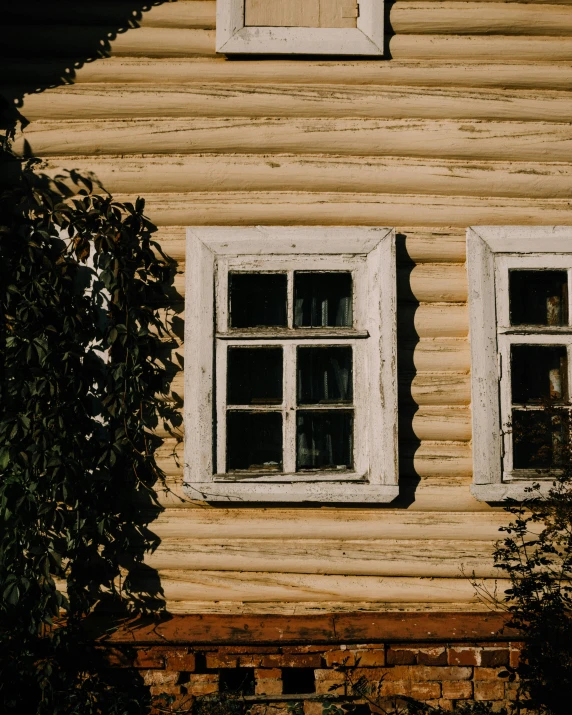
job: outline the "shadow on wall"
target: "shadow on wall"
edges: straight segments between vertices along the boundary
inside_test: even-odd
[[[420,445],[420,441],[413,430],[413,420],[418,407],[412,393],[412,385],[416,372],[414,361],[414,352],[420,338],[415,327],[415,316],[419,303],[411,288],[410,277],[415,264],[409,255],[407,249],[407,235],[397,233],[397,300],[398,304],[397,333],[398,373],[399,434],[399,458],[400,496],[390,506],[395,507],[406,507],[412,504],[415,498],[415,492],[420,480],[414,465],[414,456]]]
[[[118,35],[139,26],[144,13],[155,6],[171,0],[93,0],[89,2],[75,2],[71,0],[16,0],[2,10],[2,27],[0,31],[0,131],[10,131],[20,123],[25,127],[27,120],[19,113],[25,95],[42,91],[49,88],[73,83],[77,72],[84,64],[110,55],[111,43]]]
[[[55,196],[67,196],[94,183],[94,176],[83,177],[70,167],[62,168],[61,175],[55,180],[39,172],[32,172],[21,158],[11,153],[9,140],[19,128],[25,127],[29,123],[21,111],[25,96],[59,86],[73,83],[78,70],[85,64],[110,55],[111,43],[119,34],[138,27],[145,11],[170,0],[92,0],[88,2],[78,2],[71,0],[16,0],[2,10],[2,25],[0,32],[0,187],[15,187],[23,180],[45,191],[53,191]],[[162,590],[158,572],[139,563],[138,545],[135,538],[131,555],[126,553],[124,566],[128,571],[132,590],[151,597],[145,607],[152,611],[162,603]],[[157,545],[160,540],[146,527],[158,515],[159,509],[150,495],[136,507],[142,521],[136,525],[142,535],[142,544],[153,543]],[[168,374],[164,392],[168,395],[171,377],[181,367],[172,363],[170,343],[165,342],[165,355],[163,360]],[[173,269],[164,288],[166,295],[173,299]],[[105,187],[96,185],[94,191],[100,194],[107,194]],[[174,409],[171,424],[179,422],[178,412]],[[23,159],[34,159],[31,153]],[[153,595],[157,596],[157,601],[153,603]]]

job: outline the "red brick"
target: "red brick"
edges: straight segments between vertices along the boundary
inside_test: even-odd
[[[303,702],[304,711],[304,715],[322,715],[323,706],[322,702],[316,701],[307,700]]]
[[[385,651],[384,649],[377,649],[379,650],[359,651],[351,651],[360,667],[366,667],[383,666],[386,664]]]
[[[193,653],[189,653],[187,649],[173,649],[165,653],[165,666],[167,670],[190,671],[194,671],[195,667],[195,656]]]
[[[472,647],[453,647],[448,649],[448,659],[449,665],[468,666],[475,666],[480,665],[481,659],[480,661],[481,656],[480,649]]]
[[[304,646],[282,646],[280,650],[284,653],[293,654],[320,653],[327,652],[333,650],[337,651],[341,649],[339,645],[306,645]]]
[[[411,697],[421,700],[440,698],[441,694],[441,684],[437,682],[427,682],[425,683],[412,683],[410,693]]]
[[[165,665],[165,654],[167,649],[153,647],[149,648],[137,649],[133,664],[137,668],[163,668]]]
[[[240,655],[238,658],[238,665],[241,667],[255,667],[253,668],[261,667],[262,663],[263,655],[253,655]]]
[[[260,695],[278,695],[282,694],[282,680],[277,678],[267,679],[257,679],[255,685],[255,694]]]
[[[450,711],[454,711],[455,705],[453,701],[444,698],[440,699],[433,704],[434,707],[438,707],[443,710]]]
[[[269,655],[261,657],[260,664],[261,667],[299,667],[320,668],[322,663],[322,656],[319,654],[282,654],[278,655]]]
[[[505,693],[505,687],[502,681],[480,681],[474,683],[474,699],[478,701],[488,701],[503,700]]]
[[[218,688],[219,678],[218,674],[198,674],[194,673],[190,675],[188,684],[186,684],[189,694],[194,695],[206,695],[218,692]]]
[[[506,669],[501,667],[497,668],[487,668],[482,667],[474,669],[474,681],[494,681],[498,679],[500,673],[506,672]]]
[[[481,665],[486,667],[505,666],[509,665],[509,658],[510,654],[508,648],[501,649],[484,649],[481,653]]]
[[[181,686],[175,685],[150,685],[150,691],[151,695],[156,696],[164,695],[167,696],[181,696]]]
[[[521,653],[520,649],[511,648],[510,653],[509,665],[513,668],[518,668],[520,664]]]
[[[384,697],[395,695],[400,695],[409,696],[411,691],[411,682],[406,680],[397,680],[389,682],[384,681],[382,685],[381,694]]]
[[[218,653],[233,654],[239,655],[244,654],[258,654],[260,655],[276,653],[280,653],[280,648],[276,646],[251,646],[234,645],[230,646],[217,646],[205,648],[206,647],[201,647],[202,650],[214,651]]]
[[[214,653],[212,654],[206,654],[206,665],[208,669],[223,668],[234,668],[238,666],[239,657],[235,654]]]
[[[470,681],[444,681],[442,684],[442,697],[454,700],[461,699],[468,699],[472,698],[473,692],[473,683]]]
[[[447,651],[444,647],[438,648],[427,648],[418,651],[417,658],[417,662],[421,665],[445,666],[448,664]]]
[[[281,679],[282,675],[281,669],[277,668],[265,668],[261,669],[255,669],[254,674],[256,679],[260,678],[261,679]]]
[[[179,679],[179,673],[177,672],[160,670],[149,670],[143,672],[143,680],[146,685],[152,686],[175,685]]]
[[[417,655],[417,651],[409,649],[399,649],[390,647],[387,652],[387,663],[390,665],[414,665],[417,661],[416,657]]]
[[[323,658],[327,666],[331,667],[337,665],[341,665],[354,666],[356,663],[356,659],[355,654],[351,651],[343,650],[336,650],[323,654]],[[359,656],[361,662],[362,655],[367,655],[364,653]]]
[[[333,682],[344,682],[345,678],[344,674],[335,670],[331,669],[315,669],[314,674],[316,682],[323,681],[327,680]]]

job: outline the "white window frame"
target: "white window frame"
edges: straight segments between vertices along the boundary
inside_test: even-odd
[[[187,229],[187,258],[185,342],[185,449],[184,486],[187,496],[205,501],[278,502],[389,502],[398,496],[396,332],[395,232],[390,228],[344,227],[270,227],[197,227]],[[215,428],[224,414],[225,386],[215,376],[225,374],[224,363],[227,346],[247,343],[239,331],[228,330],[226,282],[229,270],[351,270],[354,275],[354,335],[349,338],[336,337],[336,328],[311,329],[311,344],[353,344],[357,375],[354,379],[354,471],[341,474],[336,472],[238,475],[218,473],[216,467],[224,458],[224,449],[216,439]],[[287,339],[277,337],[275,343],[288,344],[287,349],[293,350],[297,339],[294,329]]]
[[[358,0],[358,9],[357,28],[266,27],[245,26],[245,0],[217,0],[216,19],[216,52],[228,54],[295,54],[383,56],[384,16],[384,0]]]
[[[480,226],[467,229],[467,259],[469,290],[469,313],[472,368],[473,470],[472,494],[480,500],[495,502],[510,498],[521,500],[531,495],[525,490],[537,482],[544,493],[552,486],[554,477],[542,470],[531,474],[531,470],[512,470],[512,436],[510,428],[511,400],[510,375],[510,344],[551,344],[568,345],[569,385],[572,385],[572,326],[544,327],[510,326],[508,273],[511,268],[567,269],[569,286],[569,315],[572,316],[572,227]]]

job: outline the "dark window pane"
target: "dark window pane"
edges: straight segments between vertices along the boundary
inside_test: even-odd
[[[352,278],[351,273],[300,273],[295,273],[294,285],[295,297],[295,308],[294,323],[295,327],[349,327],[353,326],[352,303]]]
[[[328,402],[352,402],[352,347],[310,347],[297,349],[297,394],[298,404],[312,404]]]
[[[232,328],[270,327],[287,327],[287,276],[283,274],[266,274],[230,273],[229,278],[230,312],[230,323]]]
[[[265,413],[227,412],[227,471],[242,470],[280,471],[282,467],[282,415],[278,413]]]
[[[568,413],[563,412],[555,413],[542,410],[535,410],[525,411],[513,410],[512,414],[513,432],[513,465],[515,469],[532,469],[556,467],[561,464],[566,440],[566,436],[569,432],[569,420]]]
[[[297,413],[297,470],[312,469],[335,469],[346,470],[352,468],[353,460],[353,413],[345,411],[325,412],[327,411],[313,412],[306,411]]]
[[[567,271],[512,270],[509,274],[510,308],[510,319],[512,325],[528,325],[559,326],[568,324],[568,310]]]
[[[511,370],[512,404],[532,403],[540,404],[549,400],[567,400],[567,352],[565,346],[512,345],[511,354]]]
[[[276,404],[282,402],[283,381],[283,353],[282,348],[228,348],[227,403],[231,405],[266,404]]]

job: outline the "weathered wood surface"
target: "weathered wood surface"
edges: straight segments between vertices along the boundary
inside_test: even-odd
[[[147,58],[112,57],[86,64],[76,71],[75,84],[106,83],[109,87],[143,83],[167,85],[218,83],[228,85],[248,83],[277,86],[284,84],[324,84],[350,87],[363,86],[420,86],[438,88],[482,87],[542,90],[569,90],[572,84],[572,65],[553,60],[546,64],[526,64],[526,59],[517,55],[508,63],[494,62],[490,56],[484,60],[473,63],[453,59],[445,63],[437,61],[404,61],[393,58],[391,62],[352,61],[268,60],[262,62],[229,62],[221,58],[205,60],[183,59],[157,61]],[[11,81],[17,83],[19,78],[42,77],[42,72],[51,72],[53,61],[28,61],[14,60],[10,68]]]
[[[399,194],[405,193],[458,196],[519,198],[524,195],[540,199],[568,199],[572,190],[572,164],[562,162],[548,163],[527,162],[511,163],[452,160],[382,157],[368,157],[367,163],[356,157],[307,156],[295,157],[287,155],[264,156],[247,154],[227,156],[201,155],[152,156],[138,159],[115,156],[95,157],[69,157],[75,169],[94,173],[103,186],[113,193],[131,194],[233,192],[320,192]],[[49,162],[46,168],[50,174],[57,174],[64,159],[58,157]],[[458,240],[463,242],[463,254],[456,253],[454,260],[464,260],[464,236],[459,235]]]
[[[359,86],[343,89],[336,85],[282,84],[276,87],[257,84],[232,86],[222,83],[185,86],[143,84],[124,86],[110,86],[103,83],[57,88],[48,94],[30,95],[26,100],[26,117],[31,120],[151,118],[218,117],[342,118],[350,116],[363,119],[391,118],[450,119],[567,122],[572,111],[572,95],[566,91],[532,91],[528,90],[466,89],[444,90],[404,86],[379,89]]]
[[[321,575],[257,572],[240,573],[235,572],[180,570],[162,570],[161,583],[168,601],[219,600],[253,602],[276,601],[293,602],[297,601],[332,602],[373,601],[399,603],[417,602],[436,603],[480,603],[469,578],[423,578]],[[508,586],[507,582],[485,579],[484,583],[492,592],[496,587],[501,589]]]
[[[449,196],[441,194],[434,195],[318,193],[292,192],[197,192],[184,194],[146,194],[148,216],[160,226],[179,225],[382,225],[398,226],[415,222],[419,225],[441,227],[445,225],[456,225],[459,231],[468,225],[566,225],[571,223],[569,199],[550,199]],[[117,200],[131,200],[133,195],[116,194]]]
[[[267,509],[202,508],[193,510],[191,514],[188,509],[174,509],[164,512],[152,525],[152,530],[162,539],[231,540],[238,539],[310,539],[337,540],[342,534],[344,539],[383,540],[401,539],[420,540],[448,539],[457,542],[485,541],[489,543],[498,538],[498,525],[508,522],[508,515],[491,511],[470,515],[471,529],[467,528],[469,518],[465,512],[455,511],[440,515],[437,520],[431,513],[420,512],[367,509],[288,509],[272,510],[272,520]]]
[[[205,570],[279,573],[322,574],[360,576],[422,577],[431,572],[433,577],[460,578],[474,574],[478,578],[493,578],[499,575],[492,562],[492,546],[490,542],[477,541],[465,542],[428,540],[418,541],[407,541],[363,539],[359,540],[287,539],[246,539],[234,537],[227,540],[218,537],[207,541],[194,539],[191,548],[187,536],[179,539],[171,538],[163,542],[161,548],[146,558],[146,563],[159,571]]]
[[[570,123],[462,121],[444,120],[383,120],[336,118],[327,121],[317,118],[302,119],[294,118],[240,119],[230,117],[226,120],[217,118],[106,120],[35,121],[25,131],[25,137],[34,152],[42,156],[128,155],[133,154],[182,154],[219,153],[274,154],[285,153],[354,156],[393,156],[502,161],[572,162],[572,127]],[[15,143],[15,151],[24,151],[23,135]]]
[[[33,121],[15,145],[23,151],[23,138],[43,158],[49,175],[66,168],[90,173],[121,201],[145,195],[149,215],[160,227],[157,240],[178,263],[173,295],[178,322],[168,343],[181,356],[185,261],[185,225],[388,225],[398,227],[398,364],[400,411],[400,498],[381,508],[213,508],[189,500],[182,495],[182,429],[166,438],[158,456],[171,492],[160,494],[166,510],[152,526],[163,542],[148,563],[158,569],[171,611],[207,613],[312,613],[357,610],[482,610],[470,581],[459,572],[462,566],[496,587],[490,554],[507,514],[471,496],[472,463],[465,226],[483,224],[569,224],[572,181],[572,2],[398,1],[391,5],[390,61],[287,60],[229,61],[215,56],[213,0],[187,0],[156,6],[132,20],[139,27],[110,37],[111,56],[73,70],[74,84],[27,96],[21,112]],[[34,18],[21,17],[17,5],[9,9],[8,21],[21,26],[8,33],[1,54],[13,57],[10,82],[24,87],[50,76],[74,55],[107,14],[103,5],[74,7],[74,28],[65,26],[67,0],[48,18],[42,6]],[[36,38],[36,58],[18,58],[20,33]],[[49,60],[42,53],[59,35],[63,40]],[[180,398],[183,394],[180,372],[170,387]],[[112,11],[119,17],[126,7],[117,1]]]

